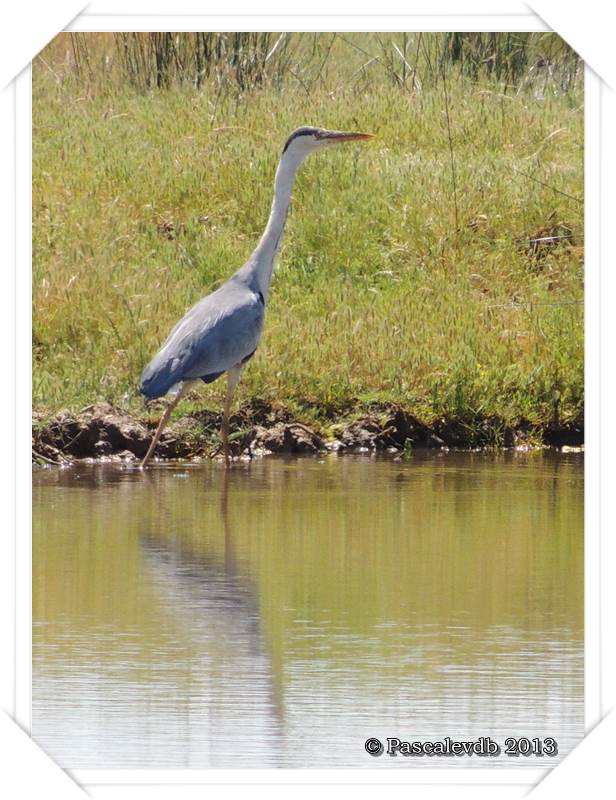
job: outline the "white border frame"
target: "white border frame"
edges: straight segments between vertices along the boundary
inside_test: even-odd
[[[600,304],[599,251],[599,205],[600,171],[599,144],[600,80],[587,68],[585,86],[585,119],[586,367],[586,436],[585,525],[586,529],[585,554],[585,719],[587,732],[601,719],[599,615],[600,610],[599,559],[599,382]],[[188,15],[126,16],[82,14],[66,30],[250,30],[550,30],[536,15],[404,15],[372,16]],[[532,786],[551,770],[538,769],[466,768],[419,769],[411,771],[357,770],[76,770],[70,773],[84,788],[95,785],[224,784],[427,784],[507,785]],[[17,78],[15,90],[16,145],[16,307],[18,334],[16,344],[16,414],[17,430],[16,465],[16,530],[31,529],[31,470],[29,450],[31,431],[31,349],[31,242],[31,108],[30,69],[26,70]],[[15,708],[17,722],[30,731],[31,673],[31,634],[31,594],[31,538],[21,535],[16,542],[16,677]]]

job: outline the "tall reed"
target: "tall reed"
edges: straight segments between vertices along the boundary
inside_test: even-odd
[[[308,93],[317,89],[324,73],[339,72],[340,82],[363,86],[367,77],[370,83],[385,78],[404,90],[415,91],[437,85],[444,68],[453,67],[450,78],[493,79],[502,84],[506,93],[526,85],[546,90],[554,87],[564,93],[578,81],[581,68],[579,56],[553,33],[485,33],[461,32],[443,33],[323,34],[255,32],[129,32],[112,34],[69,33],[70,47],[63,43],[64,36],[57,37],[54,47],[65,49],[63,76],[75,76],[90,87],[129,84],[142,91],[188,85],[200,88],[207,81],[212,81],[226,90],[244,92],[260,87],[295,85]]]

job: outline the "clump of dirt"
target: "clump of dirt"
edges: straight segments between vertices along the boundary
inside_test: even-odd
[[[570,423],[554,424],[548,426],[544,432],[543,438],[546,444],[559,447],[568,446],[580,447],[584,442],[584,429],[582,424]]]
[[[255,448],[274,453],[317,453],[326,449],[324,440],[310,428],[300,423],[290,423],[278,422],[270,429],[261,426],[257,426],[254,437],[251,443],[253,452]]]
[[[446,445],[445,441],[415,417],[404,410],[393,405],[383,407],[382,413],[366,416],[346,424],[342,429],[339,435],[339,440],[343,450],[377,450],[390,448],[401,449],[410,445],[416,447],[438,448]]]
[[[529,234],[518,238],[516,242],[518,249],[527,255],[529,268],[539,270],[543,269],[545,258],[560,247],[569,250],[577,245],[572,226],[558,219],[555,210],[548,217],[545,224]]]
[[[45,423],[40,416],[35,416],[32,435],[33,457],[41,456],[41,460],[59,463],[76,458],[94,458],[122,454],[130,454],[136,458],[143,458],[151,441],[153,428],[106,403],[98,403],[77,413],[64,410]],[[176,423],[168,428],[160,439],[159,454],[168,458],[185,457],[191,455],[191,448],[187,445],[185,436],[181,435]]]

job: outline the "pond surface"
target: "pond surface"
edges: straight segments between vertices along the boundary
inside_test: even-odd
[[[33,477],[33,738],[64,768],[354,767],[553,766],[583,737],[583,455],[548,453],[465,454],[416,452],[406,462],[358,456],[294,459],[264,458],[233,467],[227,478],[220,464],[158,464],[144,473],[131,466],[82,465],[66,470],[35,470]],[[448,737],[462,741],[490,735],[504,750],[507,737],[555,738],[559,756],[371,758],[363,749],[366,738],[436,741]]]

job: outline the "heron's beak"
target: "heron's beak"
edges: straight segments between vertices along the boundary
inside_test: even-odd
[[[340,142],[371,139],[375,137],[375,134],[365,133],[343,132],[331,132],[324,138],[330,139],[335,142]]]

